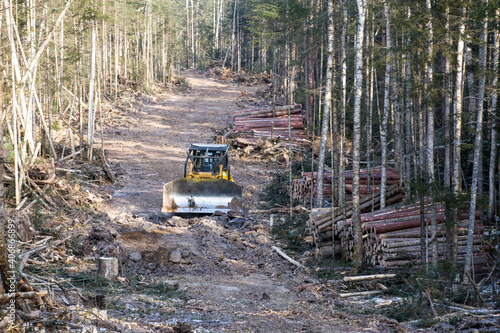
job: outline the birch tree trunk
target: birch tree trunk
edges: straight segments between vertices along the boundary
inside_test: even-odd
[[[342,0],[342,22],[341,45],[341,102],[340,127],[340,148],[339,155],[338,178],[338,199],[339,207],[345,207],[345,165],[344,161],[345,149],[345,137],[346,115],[346,104],[347,82],[347,73],[346,38],[348,26],[348,22],[346,0]]]
[[[382,169],[380,193],[380,208],[384,210],[386,203],[385,199],[386,193],[387,167],[387,161],[388,145],[387,141],[388,121],[390,105],[390,91],[391,83],[390,85],[391,76],[392,60],[391,29],[389,15],[389,6],[386,0],[384,0],[384,12],[386,20],[386,43],[387,53],[384,88],[384,106],[382,112],[382,118],[381,131]]]
[[[317,203],[318,207],[323,207],[324,167],[325,158],[326,152],[326,145],[328,137],[328,129],[330,121],[331,104],[332,96],[333,68],[334,44],[333,46],[334,34],[333,9],[333,0],[328,0],[328,34],[327,57],[326,86],[325,84],[325,98],[321,132],[319,152],[317,187]]]
[[[492,118],[491,127],[491,137],[489,169],[489,184],[488,207],[488,219],[492,221],[495,209],[495,176],[496,164],[495,164],[497,152],[496,146],[497,144],[497,133],[496,129],[497,125],[497,103],[498,93],[497,88],[499,72],[500,50],[500,9],[495,10],[496,25],[496,29],[494,30],[493,61],[492,85],[491,102],[490,106]]]
[[[366,0],[357,0],[358,14],[358,19],[356,39],[355,76],[356,83],[355,87],[354,100],[353,123],[353,193],[352,197],[353,211],[354,241],[354,254],[353,259],[355,272],[361,266],[363,257],[363,245],[360,212],[360,195],[359,191],[360,177],[360,155],[361,103],[363,78],[362,74],[363,58],[364,27],[365,23],[366,7]]]
[[[480,170],[482,163],[480,159],[480,153],[482,149],[482,133],[483,111],[484,96],[485,92],[486,70],[487,37],[488,35],[487,29],[488,25],[487,10],[484,14],[482,29],[479,48],[480,72],[477,102],[477,118],[474,151],[473,172],[472,179],[470,203],[468,227],[468,233],[464,273],[464,280],[467,284],[471,276],[470,272],[472,264],[473,250],[473,242],[475,222],[476,201],[478,190],[478,181]],[[487,6],[488,0],[483,1]]]
[[[367,182],[369,192],[371,192],[371,182],[370,171],[371,165],[372,143],[373,112],[374,84],[374,74],[375,70],[374,65],[374,55],[373,53],[375,36],[373,24],[373,13],[371,19],[370,32],[368,37],[367,35],[367,45],[370,50],[370,54],[367,63],[369,64],[369,68],[367,68],[367,100],[368,114],[366,127],[367,129],[366,133],[367,147]]]
[[[459,35],[457,45],[457,56],[455,88],[454,99],[454,128],[453,151],[453,162],[452,185],[453,194],[455,198],[458,198],[461,186],[460,174],[461,170],[461,139],[462,117],[463,93],[464,59],[464,52],[465,44],[464,40],[465,26],[465,20],[466,8],[462,8],[459,26]],[[447,236],[452,238],[447,240],[451,245],[451,250],[446,252],[450,255],[451,262],[456,266],[457,256],[457,232],[459,216],[458,208],[453,208],[453,221],[450,232]]]
[[[430,192],[431,218],[431,250],[431,263],[433,267],[437,266],[438,252],[438,245],[437,234],[438,230],[436,214],[436,206],[433,197],[432,187],[434,183],[434,108],[431,91],[433,91],[433,60],[434,56],[433,51],[434,46],[433,41],[432,7],[431,0],[426,0],[426,6],[428,18],[427,24],[428,36],[428,58],[426,64],[426,83],[427,87],[426,92],[427,128],[427,155],[426,153],[428,183]]]

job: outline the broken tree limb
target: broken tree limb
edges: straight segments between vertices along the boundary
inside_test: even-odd
[[[39,247],[20,254],[19,256],[23,258],[22,259],[19,265],[19,271],[22,272],[24,267],[26,263],[29,258],[29,256],[45,249],[49,246],[49,244],[45,244],[45,245]]]
[[[284,253],[282,250],[275,246],[272,246],[273,251],[274,250],[281,256],[288,261],[294,265],[298,267],[303,268],[307,270],[307,268],[303,265],[293,259]]]
[[[38,201],[36,199],[34,200],[24,208],[21,212],[24,213],[30,208]]]
[[[339,296],[343,298],[349,297],[362,296],[374,295],[383,293],[384,292],[380,290],[376,290],[374,291],[366,291],[360,292],[344,293],[340,293]]]
[[[431,297],[430,292],[428,289],[425,293],[424,293],[428,300],[432,311],[434,316],[435,317],[439,316],[438,315]]]
[[[52,199],[43,192],[43,191],[30,177],[26,176],[26,178],[31,186],[33,187],[35,191],[47,201],[50,205],[55,206],[57,206],[56,205]]]
[[[344,277],[343,280],[345,282],[351,282],[360,281],[371,280],[387,278],[392,278],[396,276],[396,274],[374,274],[374,275],[354,276],[349,277],[349,276]]]
[[[16,210],[20,210],[27,200],[27,197],[25,197],[19,204],[15,209]]]
[[[64,157],[63,157],[54,163],[56,163],[56,164],[61,162],[65,160],[73,157],[77,155],[82,153],[84,150],[83,148],[79,150],[74,153],[70,154],[72,155],[68,155]]]

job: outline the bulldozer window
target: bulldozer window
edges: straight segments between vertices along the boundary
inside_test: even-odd
[[[227,156],[223,156],[225,155],[223,151],[195,150],[190,151],[191,159],[193,163],[193,172],[206,172],[219,173],[219,165],[223,165],[223,170],[226,170],[228,165]]]

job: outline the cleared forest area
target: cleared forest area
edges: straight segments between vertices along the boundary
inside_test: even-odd
[[[437,330],[498,329],[498,265],[500,205],[500,160],[497,150],[500,43],[500,4],[498,0],[456,1],[207,0],[88,0],[22,1],[2,0],[0,15],[0,208],[2,236],[0,255],[2,329],[28,331],[37,326],[60,331],[89,329],[187,332],[194,329],[265,331],[264,317],[275,331],[328,331],[329,324],[344,332],[352,321],[357,329],[401,331],[423,328]],[[234,180],[244,185],[245,214],[224,214],[201,218],[172,217],[160,213],[162,183],[181,177],[186,145],[196,141],[232,144]],[[119,258],[119,278],[96,275],[101,257]],[[140,321],[137,313],[146,313],[147,320]]]

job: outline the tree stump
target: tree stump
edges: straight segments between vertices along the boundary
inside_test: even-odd
[[[106,279],[110,280],[118,276],[119,272],[119,266],[118,259],[114,257],[103,257],[99,258],[99,270],[98,275]]]

